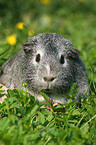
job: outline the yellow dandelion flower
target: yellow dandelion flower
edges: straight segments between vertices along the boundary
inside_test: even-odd
[[[21,23],[17,23],[16,26],[18,29],[23,29],[24,23],[20,22]]]
[[[40,0],[41,3],[46,5],[51,3],[51,0]]]
[[[28,35],[30,36],[35,34],[34,30],[33,29],[28,31]]]
[[[11,45],[15,45],[16,43],[16,34],[13,34],[7,38],[7,42]]]

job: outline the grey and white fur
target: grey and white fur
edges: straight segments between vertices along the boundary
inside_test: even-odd
[[[4,63],[2,67],[3,69],[3,73],[0,78],[0,83],[4,84],[7,87],[12,89],[14,88],[18,88],[25,89],[22,87],[22,83],[26,82],[27,84],[27,88],[30,93],[36,97],[36,100],[40,101],[44,101],[43,97],[40,94],[41,91],[43,91],[48,95],[52,102],[64,103],[65,105],[68,98],[65,96],[67,95],[63,96],[65,94],[70,94],[70,90],[71,86],[75,83],[77,83],[77,88],[79,88],[79,90],[75,98],[78,101],[87,94],[88,90],[88,81],[86,69],[82,61],[79,56],[80,52],[76,49],[74,49],[72,43],[68,40],[61,36],[55,33],[43,33],[28,39],[28,42],[21,46],[23,48],[5,63]]]

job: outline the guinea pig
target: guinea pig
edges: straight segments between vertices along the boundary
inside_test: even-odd
[[[40,93],[41,92],[42,92],[46,93],[52,102],[63,103],[61,104],[66,104],[66,101],[69,99],[66,94],[70,94],[70,90],[72,85],[76,82],[76,88],[80,88],[76,95],[75,100],[78,101],[87,94],[88,94],[88,81],[87,72],[85,66],[80,58],[80,53],[77,49],[73,48],[73,46],[71,42],[63,37],[55,33],[43,33],[28,39],[28,42],[27,42],[21,46],[22,49],[6,62],[3,64],[2,69],[3,67],[3,72],[1,76],[0,77],[0,83],[4,84],[7,87],[11,89],[15,88],[19,88],[24,89],[21,84],[27,82],[27,88],[30,93],[35,96],[36,100],[39,101],[44,101],[44,99]]]

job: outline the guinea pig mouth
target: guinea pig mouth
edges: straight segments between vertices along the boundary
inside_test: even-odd
[[[41,92],[43,92],[47,94],[51,94],[52,92],[52,90],[50,89],[42,89]]]

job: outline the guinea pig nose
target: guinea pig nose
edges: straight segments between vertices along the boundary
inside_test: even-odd
[[[50,76],[46,76],[43,78],[45,82],[51,82],[56,78],[51,76]]]

